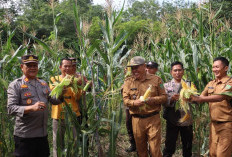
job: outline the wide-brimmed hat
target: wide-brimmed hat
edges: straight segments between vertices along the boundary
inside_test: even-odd
[[[140,65],[145,64],[145,59],[143,57],[139,56],[137,56],[133,57],[130,61],[129,65],[126,66],[128,67],[136,66]]]

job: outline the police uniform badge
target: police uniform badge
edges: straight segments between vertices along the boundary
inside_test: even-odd
[[[26,101],[28,105],[32,103],[32,100],[31,99],[27,99],[27,101]]]
[[[27,78],[24,79],[25,82],[29,82],[29,79]]]

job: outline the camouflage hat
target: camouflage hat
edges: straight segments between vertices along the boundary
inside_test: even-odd
[[[38,63],[38,57],[34,55],[25,55],[21,57],[21,63],[23,64],[30,63],[35,62],[33,63]]]
[[[137,56],[133,57],[130,61],[130,64],[126,66],[129,67],[136,66],[140,65],[145,64],[145,59],[143,57],[139,56]]]
[[[145,65],[149,68],[158,68],[158,64],[155,62],[150,61]]]

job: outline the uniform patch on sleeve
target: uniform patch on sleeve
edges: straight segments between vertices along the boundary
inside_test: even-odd
[[[225,89],[228,89],[226,90],[231,89],[231,86],[230,85],[226,85]]]
[[[160,88],[164,89],[164,87],[163,82],[161,85],[160,83]]]
[[[26,97],[28,97],[32,95],[30,94],[32,93],[28,92],[23,95]]]
[[[32,100],[31,99],[27,99],[27,101],[26,101],[28,105],[32,103]]]
[[[21,88],[28,88],[28,85],[24,84],[23,85],[22,83]]]

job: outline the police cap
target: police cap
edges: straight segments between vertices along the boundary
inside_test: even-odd
[[[21,57],[21,63],[23,64],[30,63],[35,62],[33,63],[38,63],[38,57],[34,55],[30,55],[32,54],[29,55],[25,55]]]

